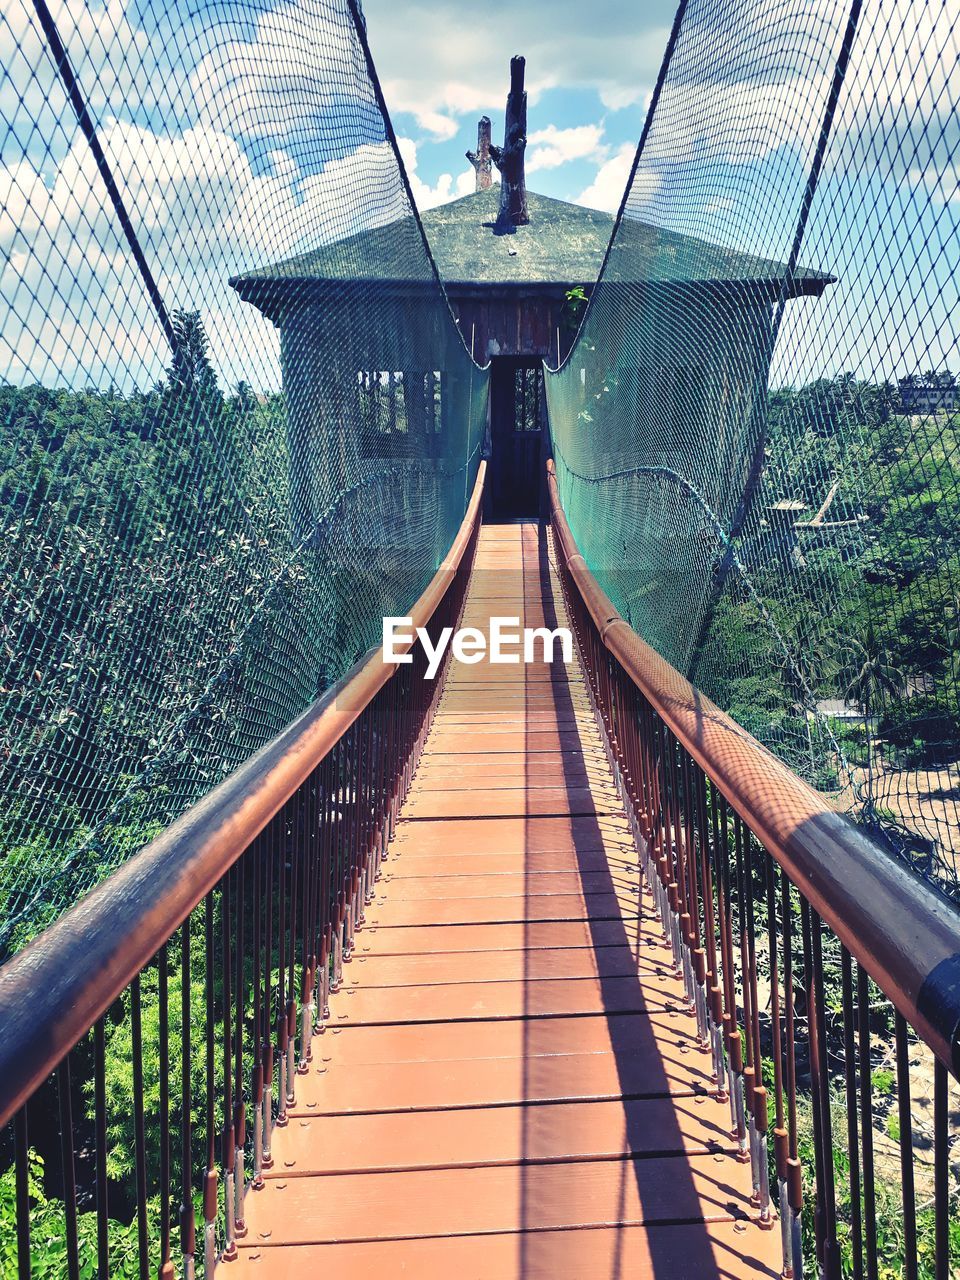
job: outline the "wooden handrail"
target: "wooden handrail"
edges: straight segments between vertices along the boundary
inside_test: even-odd
[[[349,729],[398,668],[384,662],[378,645],[296,720],[35,939],[0,970],[0,1123],[2,1127],[152,958]],[[410,614],[414,627],[425,627],[443,599],[461,563],[480,518],[486,463],[482,461],[466,514],[451,548]]]
[[[549,502],[558,551],[609,653],[802,894],[910,1024],[954,1074],[960,1077],[960,916],[952,904],[833,806],[679,673],[623,620],[588,568],[564,516],[552,460],[547,462]]]

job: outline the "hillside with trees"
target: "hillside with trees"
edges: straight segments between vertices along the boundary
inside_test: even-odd
[[[732,581],[717,609],[701,669],[707,688],[735,717],[819,787],[844,792],[852,807],[897,850],[955,890],[960,849],[955,834],[960,796],[960,690],[960,414],[951,410],[922,415],[904,412],[899,387],[842,377],[771,392],[768,419],[768,449],[762,489],[742,551],[750,587]]]

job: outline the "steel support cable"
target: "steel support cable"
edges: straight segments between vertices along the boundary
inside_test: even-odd
[[[656,111],[680,35],[689,0],[680,0],[673,21],[668,40],[648,106],[637,147],[634,153],[630,171],[610,236],[605,249],[598,276],[579,322],[576,336],[566,356],[553,369],[544,358],[545,373],[558,373],[567,365],[578,346],[592,307],[594,299],[606,273],[611,251],[624,218],[630,194],[653,122]]]
[[[816,145],[800,205],[796,227],[788,259],[781,279],[765,356],[765,366],[769,367],[777,341],[787,302],[796,280],[802,246],[823,166],[841,92],[846,76],[864,0],[852,0],[838,54]],[[711,597],[702,614],[698,633],[692,648],[690,678],[696,682],[703,647],[718,603],[723,594],[733,563],[731,557],[733,544],[740,539],[750,516],[764,463],[766,440],[766,394],[755,406],[757,422],[753,432],[756,441],[745,483],[730,527],[727,550],[717,568],[711,588]]]
[[[171,348],[178,346],[176,332],[137,236],[98,136],[97,130],[53,17],[45,0],[33,0],[35,11],[48,43],[55,66],[61,78],[81,129],[89,147],[148,294]]]

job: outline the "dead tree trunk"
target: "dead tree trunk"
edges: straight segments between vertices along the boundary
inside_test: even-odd
[[[479,192],[489,189],[492,185],[491,138],[491,122],[489,117],[483,116],[478,123],[478,135],[477,152],[467,151],[466,156],[476,171],[476,183],[475,190]]]
[[[501,197],[496,229],[503,231],[529,223],[524,168],[524,157],[526,142],[527,101],[524,86],[525,59],[521,56],[511,58],[511,86],[506,105],[504,143],[502,148],[490,146],[490,154],[501,175]]]

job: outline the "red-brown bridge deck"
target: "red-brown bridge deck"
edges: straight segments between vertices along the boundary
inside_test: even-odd
[[[247,1234],[240,1244],[240,1271],[269,1280],[313,1274],[345,1280],[452,1276],[464,1280],[758,1277],[779,1275],[779,1232],[759,1228],[750,1199],[750,1169],[735,1158],[728,1107],[710,1096],[709,1057],[701,1051],[646,894],[641,894],[635,852],[591,714],[578,665],[495,666],[454,664],[379,886],[324,1034],[315,1039],[310,1073],[299,1080],[288,1127],[275,1133],[273,1166],[262,1191],[247,1195]],[[564,610],[545,532],[533,523],[484,527],[463,623],[485,628],[490,615],[520,615],[522,625],[564,625]]]

